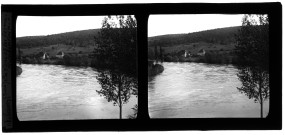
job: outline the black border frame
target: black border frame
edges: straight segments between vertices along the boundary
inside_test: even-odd
[[[1,23],[2,27],[2,106],[2,132],[31,132],[60,131],[153,131],[186,130],[280,130],[282,127],[282,11],[282,5],[278,2],[273,3],[172,3],[150,4],[110,4],[88,5],[2,5]],[[30,16],[77,16],[100,15],[107,15],[110,14],[114,15],[125,14],[134,14],[137,20],[138,44],[138,77],[139,82],[138,105],[138,115],[137,119],[109,120],[66,120],[44,121],[18,121],[16,111],[16,76],[16,69],[14,65],[16,58],[16,20],[17,16],[25,15]],[[170,119],[150,119],[148,112],[147,62],[147,34],[148,16],[152,14],[268,14],[270,22],[270,107],[269,115],[265,119],[255,118],[202,118]]]

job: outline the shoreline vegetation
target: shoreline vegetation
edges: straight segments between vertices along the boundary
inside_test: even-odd
[[[240,63],[236,55],[220,52],[211,52],[209,53],[204,53],[206,54],[202,56],[196,55],[191,56],[187,57],[180,55],[178,54],[180,53],[175,53],[163,55],[163,61],[166,62],[192,62],[199,63],[216,64],[236,64]]]
[[[58,58],[54,58],[54,57],[47,59],[38,58],[36,57],[24,56],[22,59],[22,63],[25,64],[39,64],[56,65],[74,66],[80,66],[93,67],[100,64],[99,63],[97,60],[98,59],[93,59],[88,57],[72,56],[63,56],[63,58],[62,59]]]

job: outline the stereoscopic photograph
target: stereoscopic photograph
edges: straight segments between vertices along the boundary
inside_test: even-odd
[[[178,15],[175,14],[171,15],[150,15],[148,22],[148,104],[149,114],[151,118],[266,118],[269,112],[270,93],[269,80],[269,18],[267,14],[182,14]]]
[[[16,70],[17,74],[16,79],[16,108],[17,116],[20,121],[42,120],[64,120],[99,119],[136,119],[138,104],[137,98],[138,94],[137,65],[137,22],[134,15],[110,15],[108,16],[18,16],[16,24],[16,53],[17,57]]]

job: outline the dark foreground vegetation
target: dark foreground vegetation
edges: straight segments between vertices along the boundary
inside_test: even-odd
[[[237,89],[242,93],[246,95],[249,99],[253,99],[253,101],[260,104],[260,117],[263,118],[263,105],[264,101],[268,100],[270,95],[269,78],[269,19],[267,15],[244,15],[242,22],[242,28],[238,33],[236,37],[237,44],[236,47],[236,53],[241,62],[238,66],[238,70],[239,70],[237,75],[242,83],[242,86]]]

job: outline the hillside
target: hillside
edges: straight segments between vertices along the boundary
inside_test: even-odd
[[[227,44],[232,44],[234,41],[234,36],[238,31],[240,28],[240,26],[235,26],[237,27],[231,27],[221,28],[210,30],[203,31],[185,34],[175,34],[165,35],[150,37],[148,39],[148,44],[150,47],[155,45],[160,46],[167,47],[181,45],[185,45],[193,43],[204,42],[209,43],[226,45]]]
[[[223,28],[216,29],[197,32],[185,34],[173,34],[151,37],[148,38],[148,59],[155,59],[155,46],[158,46],[158,53],[160,53],[159,45],[161,47],[164,61],[172,62],[176,62],[178,61],[183,62],[185,61],[194,62],[217,63],[215,64],[228,63],[237,63],[236,57],[234,53],[235,45],[235,35],[241,27],[229,27]],[[185,51],[192,55],[187,58],[180,55]],[[204,50],[206,55],[197,57],[197,55],[200,50]]]
[[[94,45],[94,37],[99,31],[99,29],[91,29],[89,30],[85,30],[69,32],[57,34],[50,35],[44,36],[36,36],[20,37],[16,39],[16,43],[17,47],[24,48],[28,48],[43,47],[52,45],[61,44],[75,46],[85,47],[90,45]]]

